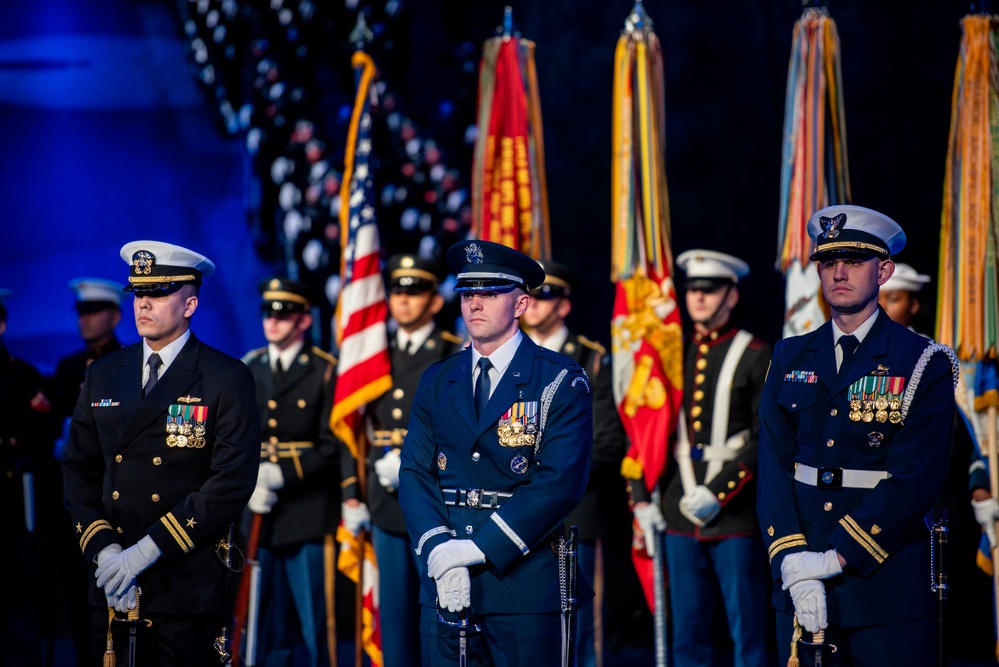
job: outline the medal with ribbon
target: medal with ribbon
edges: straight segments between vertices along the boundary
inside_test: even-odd
[[[500,418],[497,429],[500,445],[506,447],[533,446],[538,432],[538,409],[539,403],[535,401],[517,401]]]
[[[166,431],[168,435],[166,439],[166,443],[168,447],[176,447],[178,443],[177,437],[180,430],[181,408],[183,408],[178,404],[169,405],[166,426]]]

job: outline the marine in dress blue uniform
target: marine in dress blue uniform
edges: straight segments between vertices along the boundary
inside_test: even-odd
[[[258,558],[260,568],[259,619],[256,648],[257,665],[290,664],[294,659],[297,645],[304,644],[305,662],[312,667],[330,664],[330,655],[336,652],[335,624],[326,622],[335,618],[336,567],[334,562],[335,534],[340,518],[338,496],[340,443],[329,427],[336,377],[334,356],[308,343],[314,298],[308,286],[281,276],[264,279],[259,286],[264,333],[269,345],[250,352],[243,358],[253,375],[262,428],[256,489],[248,505],[249,512],[260,515]]]
[[[579,527],[577,549],[579,568],[586,580],[596,585],[597,577],[603,577],[604,597],[583,606],[578,613],[576,663],[578,667],[591,667],[597,664],[597,650],[607,642],[596,634],[596,614],[601,614],[601,627],[605,632],[611,619],[603,618],[603,610],[628,604],[628,592],[640,593],[630,560],[630,512],[626,493],[620,477],[620,465],[628,447],[627,438],[613,396],[609,355],[601,344],[571,330],[566,324],[579,283],[576,273],[567,265],[546,259],[541,263],[545,271],[544,284],[531,291],[531,306],[522,318],[524,331],[539,345],[570,357],[587,372],[593,387],[594,438],[590,472],[583,498],[566,520],[566,525]],[[600,542],[602,572],[597,570],[598,538]],[[635,595],[630,602],[645,603]]]
[[[814,630],[828,630],[824,641],[838,645],[837,653],[825,653],[826,664],[926,664],[937,661],[937,599],[930,587],[930,534],[923,522],[944,485],[953,415],[956,368],[952,352],[892,321],[876,304],[878,289],[892,274],[891,256],[904,248],[905,234],[891,218],[870,209],[843,205],[819,210],[808,220],[824,296],[832,308],[832,319],[811,333],[782,340],[775,347],[760,408],[758,514],[774,582],[778,645],[783,665],[791,652],[792,619],[796,617],[807,639]],[[813,646],[797,650],[805,665],[814,657]],[[852,347],[846,335],[854,335],[860,344]]]
[[[749,274],[749,265],[734,256],[710,250],[696,249],[679,254],[675,263],[684,274],[685,305],[694,329],[685,339],[684,368],[685,388],[673,461],[662,481],[670,607],[674,664],[710,666],[718,659],[715,634],[716,600],[721,599],[727,621],[734,666],[761,666],[768,663],[766,649],[767,575],[756,516],[757,447],[759,430],[758,410],[771,351],[766,343],[734,325],[730,319],[739,297],[739,281]],[[644,485],[633,485],[636,490],[645,491]]]
[[[253,493],[259,460],[260,427],[252,376],[245,364],[204,344],[192,334],[188,324],[197,306],[201,278],[214,272],[214,264],[203,255],[175,245],[150,240],[125,244],[120,254],[130,267],[128,290],[135,293],[133,308],[137,327],[144,340],[92,362],[75,411],[63,463],[64,497],[84,559],[96,567],[89,591],[95,647],[94,664],[101,664],[109,630],[109,605],[122,617],[138,603],[141,617],[152,621],[152,626],[138,628],[137,660],[143,665],[189,667],[219,664],[219,654],[214,645],[223,621],[223,570],[217,548]],[[118,664],[127,664],[128,627],[114,622],[110,627]]]
[[[541,348],[520,332],[517,320],[527,308],[527,291],[542,284],[544,273],[535,260],[502,245],[481,241],[465,241],[452,246],[447,255],[462,301],[462,314],[474,344],[461,353],[434,364],[422,375],[402,453],[399,495],[407,528],[422,566],[421,625],[423,665],[454,664],[464,650],[469,665],[555,665],[561,659],[559,562],[557,549],[564,519],[580,500],[588,477],[592,434],[592,413],[589,382],[582,368],[563,355]],[[478,382],[484,403],[477,415],[472,382]],[[496,368],[481,370],[477,359],[485,354]],[[462,614],[470,625],[465,633],[447,623],[459,623]],[[487,377],[492,393],[482,388]]]
[[[384,272],[390,315],[397,326],[389,341],[392,388],[366,407],[365,416],[367,439],[365,487],[363,495],[359,482],[358,463],[346,446],[342,447],[342,500],[359,509],[371,526],[380,587],[379,619],[382,636],[382,654],[384,667],[401,667],[420,664],[419,601],[421,566],[411,547],[398,497],[400,456],[418,383],[427,367],[460,349],[463,340],[435,325],[434,318],[444,303],[438,289],[447,271],[438,261],[409,254],[397,254],[387,260]]]

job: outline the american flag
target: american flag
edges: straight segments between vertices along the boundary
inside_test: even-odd
[[[356,457],[358,453],[357,440],[363,406],[388,391],[392,384],[386,324],[387,314],[386,296],[381,274],[379,237],[375,214],[372,182],[369,166],[371,147],[371,119],[369,105],[369,90],[376,69],[369,56],[359,50],[352,59],[357,81],[357,89],[346,148],[344,178],[348,200],[341,204],[340,217],[342,232],[341,275],[342,285],[335,316],[339,353],[338,374],[330,426]]]
[[[371,150],[371,122],[369,98],[375,67],[370,57],[362,51],[356,51],[352,59],[357,85],[345,156],[344,180],[348,199],[341,204],[340,218],[343,242],[341,268],[342,285],[335,316],[339,354],[338,373],[330,422],[332,429],[358,460],[358,470],[365,466],[359,440],[364,406],[390,389],[392,384],[386,324],[387,314],[386,296],[381,274],[379,236],[374,212],[372,179],[369,169],[369,157]],[[377,569],[373,549],[363,535],[353,536],[341,525],[337,535],[342,547],[338,567],[362,588],[363,609],[357,611],[362,625],[361,644],[373,667],[382,666],[378,608]]]

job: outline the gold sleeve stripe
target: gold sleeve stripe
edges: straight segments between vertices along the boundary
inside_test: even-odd
[[[340,486],[342,488],[347,488],[347,487],[358,483],[358,478],[355,474],[355,476],[351,476],[341,481]]]
[[[803,534],[799,533],[780,537],[772,543],[769,548],[769,559],[771,563],[775,556],[782,551],[792,547],[807,546],[806,538]]]
[[[98,520],[90,525],[83,534],[80,539],[80,546],[82,551],[85,551],[89,542],[98,531],[103,530],[112,530],[110,523],[106,520]]]
[[[159,520],[165,527],[185,553],[190,551],[194,548],[194,543],[182,526],[170,512]]]
[[[868,552],[879,564],[884,562],[888,558],[888,553],[884,551],[868,533],[861,529],[859,525],[849,515],[845,515],[839,522],[851,537],[867,550]]]

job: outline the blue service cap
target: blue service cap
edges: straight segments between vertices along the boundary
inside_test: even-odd
[[[518,286],[526,292],[542,285],[545,279],[545,271],[537,261],[522,253],[502,244],[478,240],[467,240],[456,243],[448,250],[447,257],[448,265],[458,279],[453,290],[457,292],[474,291],[483,291],[506,292]]]
[[[808,221],[807,228],[809,235],[817,246],[810,259],[814,261],[823,261],[839,255],[866,256],[875,256],[886,259],[900,252],[905,246],[906,239],[904,231],[897,223],[887,216],[871,209],[853,205],[834,205],[822,209],[814,213]]]
[[[150,296],[163,296],[173,293],[186,284],[200,285],[204,276],[211,275],[215,269],[214,263],[202,254],[174,244],[155,241],[134,241],[123,246],[120,251],[121,258],[130,265],[128,284],[123,290]]]

